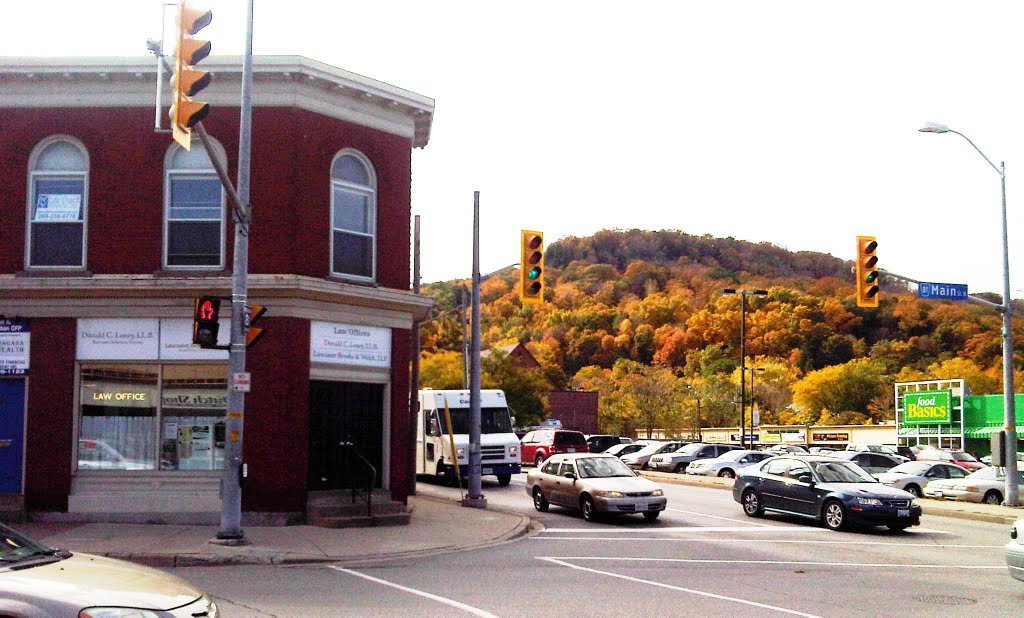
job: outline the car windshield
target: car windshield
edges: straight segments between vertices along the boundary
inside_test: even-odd
[[[648,444],[635,453],[638,455],[652,455],[659,452],[663,447],[665,443],[657,442]]]
[[[954,451],[952,455],[953,460],[957,461],[972,462],[977,462],[977,459],[968,453],[964,452],[960,452]]]
[[[750,453],[749,451],[741,450],[732,450],[734,451],[729,451],[723,454],[718,457],[719,460],[728,461],[737,461]]]
[[[910,461],[896,466],[888,471],[892,473],[902,473],[910,475],[923,475],[935,464],[927,462]]]
[[[614,455],[619,453],[628,447],[633,445],[625,444],[616,444],[606,449],[605,453]]]
[[[481,408],[481,434],[508,433],[513,431],[509,412],[507,408],[500,407],[496,408]],[[449,408],[454,434],[469,434],[469,408]],[[443,434],[447,432],[444,410],[441,410],[439,414]]]
[[[560,431],[555,433],[554,440],[554,444],[558,444],[562,445],[569,444],[582,444],[586,442],[582,433],[576,432]]]
[[[812,462],[811,464],[816,472],[823,482],[848,483],[872,483],[877,482],[872,476],[855,464],[848,462]]]
[[[16,532],[8,527],[0,525],[0,563],[8,563],[18,561],[30,556],[53,553],[54,550]]]
[[[579,472],[581,478],[631,477],[635,475],[632,470],[625,465],[622,461],[614,457],[589,457],[577,459],[577,465]]]
[[[993,467],[988,467],[976,471],[968,475],[965,478],[980,480],[994,480],[1001,477],[997,468]]]
[[[691,443],[680,448],[675,452],[687,455],[693,455],[698,453],[705,445],[700,443]]]

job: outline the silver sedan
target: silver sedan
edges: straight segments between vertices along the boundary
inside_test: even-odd
[[[775,456],[775,453],[763,451],[745,450],[734,450],[725,453],[716,458],[693,461],[685,469],[686,474],[706,476],[717,476],[727,478],[735,478],[737,471],[745,467]]]
[[[885,472],[878,473],[873,475],[883,484],[907,491],[917,497],[922,497],[924,488],[932,482],[947,479],[959,479],[967,476],[968,471],[958,466],[941,462],[925,461],[910,461],[899,465]]]
[[[579,510],[586,521],[593,521],[601,513],[617,514],[640,513],[649,521],[655,520],[666,507],[667,503],[663,490],[650,480],[638,476],[616,457],[602,454],[577,453],[552,456],[541,468],[529,471],[525,490],[532,496],[535,508],[543,513],[552,504]]]

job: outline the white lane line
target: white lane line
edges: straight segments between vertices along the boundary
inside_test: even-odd
[[[759,527],[739,526],[735,527],[713,526],[685,526],[683,527],[666,527],[624,528],[545,528],[544,533],[573,533],[606,534],[642,533],[647,534],[656,533],[673,532],[713,533],[726,532],[755,533],[771,533],[775,532],[786,533],[814,533],[833,534],[835,533],[820,528],[795,526],[773,526]],[[937,530],[914,528],[913,535],[922,533],[951,535],[954,533]]]
[[[762,546],[766,544],[803,544],[889,546],[898,548],[909,547],[961,548],[992,549],[1004,549],[1004,545],[975,545],[920,543],[853,541],[804,540],[782,539],[724,539],[690,538],[642,537],[585,537],[547,536],[541,535],[528,538],[535,540],[583,541],[621,541],[634,542],[647,541],[662,542],[715,543],[757,543]]]
[[[736,518],[712,515],[693,511],[672,508],[668,508],[665,510],[676,512],[701,516],[702,517],[718,519],[743,523],[747,523],[752,526],[770,526],[770,524],[758,523]]]
[[[744,560],[732,559],[701,559],[667,558],[611,557],[581,556],[562,556],[563,560],[617,561],[640,562],[697,563],[704,564],[745,564],[799,566],[815,566],[868,568],[882,568],[945,569],[998,570],[1006,570],[1006,565],[991,566],[987,565],[955,565],[921,564],[873,563],[831,562],[803,561]]]
[[[726,596],[704,591],[697,590],[629,576],[611,572],[575,565],[554,557],[539,557],[537,558],[570,568],[617,578],[644,584],[692,594],[751,606],[809,618],[820,618],[815,615],[734,597]]]
[[[450,599],[422,591],[407,587],[374,577],[350,569],[334,566],[328,566],[332,569],[390,587],[439,602],[483,618],[501,618],[484,610]]]

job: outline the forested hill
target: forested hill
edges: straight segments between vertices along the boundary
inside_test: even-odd
[[[623,271],[632,261],[641,260],[663,266],[670,266],[682,258],[692,263],[718,269],[711,273],[723,277],[736,277],[741,273],[772,278],[783,277],[842,277],[849,272],[850,263],[827,254],[812,252],[793,252],[769,243],[753,243],[730,238],[722,239],[709,236],[693,236],[675,230],[647,231],[634,229],[627,231],[601,231],[589,237],[567,237],[550,244],[545,259],[549,266],[561,268],[576,260],[594,264],[609,264]]]
[[[912,292],[883,280],[879,308],[857,307],[850,261],[819,253],[793,252],[771,244],[689,235],[679,231],[601,231],[589,237],[569,237],[550,243],[545,258],[544,303],[523,305],[518,296],[519,270],[511,267],[482,282],[482,350],[493,350],[522,342],[542,366],[542,371],[523,372],[494,353],[485,363],[484,385],[505,388],[522,418],[542,417],[544,389],[570,387],[601,391],[601,412],[606,431],[656,423],[667,428],[682,422],[699,396],[707,424],[735,424],[739,382],[740,296],[722,294],[725,288],[768,290],[767,297],[745,296],[746,365],[757,367],[755,399],[765,422],[876,422],[893,418],[893,381],[964,378],[974,394],[1001,392],[1000,314],[979,304],[918,299]],[[461,330],[457,306],[461,288],[469,288],[469,280],[432,283],[424,291],[436,298],[435,316],[422,328],[423,384],[435,388],[459,388],[462,381]],[[1024,323],[1015,323],[1017,354],[1024,350]],[[637,415],[655,414],[640,422]]]

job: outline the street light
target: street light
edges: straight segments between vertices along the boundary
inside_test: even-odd
[[[741,318],[740,341],[741,377],[740,424],[740,428],[741,448],[746,446],[744,431],[745,418],[745,304],[745,298],[749,295],[764,297],[768,294],[767,290],[740,290],[728,288],[722,290],[722,294],[729,295],[737,294],[741,296]]]
[[[1003,276],[1003,302],[999,309],[1003,315],[1002,337],[1003,351],[1004,424],[1007,437],[1007,451],[1004,464],[1006,474],[1004,503],[1009,506],[1019,506],[1018,484],[1018,469],[1016,455],[1017,448],[1013,359],[1012,313],[1010,291],[1005,176],[1005,165],[1002,161],[998,167],[966,136],[944,125],[928,122],[919,131],[927,133],[954,133],[965,139],[999,175],[1001,180],[1002,204]]]

